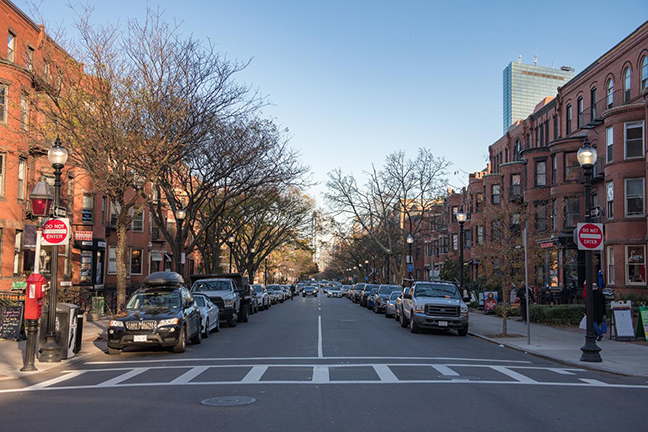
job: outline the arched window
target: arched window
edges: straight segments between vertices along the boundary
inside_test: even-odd
[[[514,147],[514,153],[513,158],[514,156],[514,161],[520,161],[521,159],[521,142],[518,140],[516,140]]]
[[[642,91],[643,91],[648,83],[648,57],[645,56],[642,60],[641,77],[641,87]]]
[[[568,104],[566,108],[566,134],[568,135],[571,133],[572,129],[572,108],[570,104]]]
[[[577,100],[577,129],[579,129],[583,127],[583,120],[584,114],[583,116],[584,106],[583,99],[584,98],[580,97]]]
[[[631,92],[631,71],[629,67],[625,69],[624,78],[624,102],[628,102],[630,100]]]
[[[591,117],[590,121],[594,121],[598,116],[597,107],[597,90],[594,86],[591,90]]]
[[[608,109],[612,107],[613,106],[614,94],[614,89],[613,91],[614,83],[614,79],[610,78],[607,85],[607,107]]]

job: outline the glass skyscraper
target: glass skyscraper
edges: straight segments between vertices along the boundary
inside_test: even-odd
[[[566,68],[556,69],[516,62],[512,62],[503,70],[503,133],[505,134],[510,126],[519,119],[524,119],[533,113],[534,107],[546,97],[555,97],[558,86],[562,86],[575,76],[572,68]]]

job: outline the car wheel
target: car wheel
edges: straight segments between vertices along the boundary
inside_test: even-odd
[[[209,328],[210,322],[209,324],[209,319],[207,319],[206,322],[205,328],[203,333],[203,337],[206,338],[210,337],[209,336]]]
[[[402,328],[406,328],[408,325],[408,323],[406,317],[405,317],[403,312],[401,310],[400,317],[400,324]]]
[[[459,336],[466,336],[468,333],[469,326],[467,325],[457,331]]]
[[[202,341],[202,334],[203,334],[200,328],[199,328],[195,335],[191,338],[191,343],[196,345],[201,343]]]
[[[238,317],[235,313],[234,317],[226,322],[229,328],[230,327],[236,327],[236,326],[238,322]]]
[[[411,311],[411,317],[409,321],[411,334],[412,333],[417,333],[419,332],[419,328],[415,321],[414,317],[414,313],[415,312]]]
[[[184,353],[186,350],[186,331],[184,327],[182,327],[178,340],[175,346],[173,346],[173,352],[178,353]]]
[[[119,355],[122,353],[122,349],[108,347],[108,354],[111,355]]]

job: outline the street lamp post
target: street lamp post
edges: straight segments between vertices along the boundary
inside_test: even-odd
[[[40,350],[40,361],[47,363],[61,361],[61,348],[56,341],[56,317],[58,274],[58,245],[52,245],[51,273],[48,306],[48,319],[45,343]],[[68,158],[68,152],[61,144],[59,137],[57,137],[53,146],[48,150],[48,159],[51,165],[54,169],[55,179],[54,186],[55,190],[54,197],[54,204],[55,208],[59,206],[60,196],[62,170]]]
[[[368,272],[369,268],[369,261],[367,260],[365,260],[365,282],[368,282],[369,280],[367,272]]]
[[[232,273],[232,251],[235,240],[234,236],[229,236],[227,240],[227,243],[229,247],[229,273]]]
[[[255,275],[254,268],[254,256],[256,252],[256,248],[252,246],[249,250],[251,256],[250,257],[250,261],[252,262],[248,262],[249,267],[248,270],[248,276],[251,282],[254,283],[254,273]],[[252,271],[249,270],[252,269]]]
[[[593,278],[592,251],[588,249],[585,252],[586,301],[586,321],[587,325],[585,345],[581,348],[582,354],[580,360],[584,362],[601,362],[600,349],[597,345],[593,322],[593,294],[592,290]],[[591,187],[592,171],[597,158],[597,152],[590,144],[589,140],[585,138],[583,145],[577,152],[577,156],[579,163],[584,170],[585,202],[585,223],[591,223]]]
[[[414,240],[414,239],[411,233],[407,237],[406,241],[409,249],[407,261],[408,261],[408,273],[409,285],[412,286],[413,278],[413,264],[412,247]]]
[[[178,222],[178,248],[180,253],[178,258],[177,267],[178,272],[184,277],[184,269],[185,255],[183,250],[184,248],[183,233],[182,229],[184,220],[186,217],[186,211],[182,208],[176,209],[176,219]]]
[[[467,215],[464,211],[462,206],[460,210],[456,215],[456,218],[459,224],[460,229],[459,238],[459,274],[460,290],[464,298],[467,298],[467,294],[464,285],[464,228],[464,224],[467,218]]]

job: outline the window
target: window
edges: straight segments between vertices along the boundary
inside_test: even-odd
[[[94,220],[94,195],[90,194],[83,194],[82,203],[82,222],[87,222],[92,223]]]
[[[607,100],[607,107],[608,109],[612,107],[613,107],[614,93],[614,88],[613,90],[614,84],[614,79],[612,78],[611,77],[607,84],[607,92],[606,96]]]
[[[7,60],[10,62],[15,62],[15,53],[16,39],[16,35],[10,31],[8,32],[7,55]]]
[[[566,108],[566,133],[568,136],[571,132],[572,128],[572,108],[570,104],[568,104]]]
[[[607,163],[609,163],[613,161],[613,127],[608,127],[610,128],[606,128],[606,149]]]
[[[511,196],[515,197],[521,195],[521,174],[517,173],[518,174],[512,174],[511,177]]]
[[[131,249],[130,266],[130,274],[135,275],[139,275],[143,274],[142,271],[142,261],[143,249]]]
[[[144,232],[144,210],[142,209],[134,218],[133,220],[132,227],[133,232]]]
[[[535,147],[538,147],[539,145],[539,132],[538,127],[535,127],[534,130],[535,143]]]
[[[21,267],[21,262],[23,242],[23,230],[16,230],[15,234],[14,253],[14,258],[13,275],[15,276],[20,275]]]
[[[643,122],[635,122],[631,123],[625,123],[625,159],[642,157],[644,156],[643,133]]]
[[[520,161],[521,159],[521,142],[518,140],[517,140],[514,145],[514,161]]]
[[[103,196],[101,202],[101,224],[102,226],[105,225],[106,213],[107,199],[109,199],[105,196]]]
[[[26,195],[25,188],[26,171],[27,165],[26,160],[20,157],[18,167],[18,174],[17,181],[18,185],[17,198],[19,200],[24,200]]]
[[[548,120],[544,123],[545,127],[545,146],[548,146],[549,144],[550,139],[549,132],[549,120]]]
[[[114,246],[109,246],[108,249],[108,269],[107,274],[112,275],[116,274],[116,247]]]
[[[537,205],[535,213],[535,232],[543,232],[547,230],[547,224],[546,209],[545,205]]]
[[[467,248],[471,248],[471,231],[472,230],[468,229],[464,231],[464,247]]]
[[[557,230],[557,213],[558,215],[557,208],[557,202],[554,198],[554,200],[552,200],[551,214],[552,228],[553,231]]]
[[[607,264],[607,284],[609,285],[613,285],[614,283],[614,248],[613,246],[609,246],[608,245],[606,254]]]
[[[482,244],[483,244],[484,231],[483,226],[480,225],[476,227],[476,236],[477,244],[481,245]]]
[[[452,234],[452,244],[453,250],[457,251],[458,249],[458,235],[456,234]]]
[[[111,206],[111,215],[110,226],[114,228],[116,225],[117,212],[119,212],[120,207],[119,203],[113,202]]]
[[[557,140],[559,136],[559,120],[557,115],[554,115],[553,118],[553,136],[554,140]]]
[[[583,110],[584,112],[583,98],[579,97],[577,101],[577,127],[578,129],[582,128],[583,124]]]
[[[457,217],[458,208],[457,206],[453,206],[451,209],[451,218],[452,222],[457,222]]]
[[[551,184],[556,186],[557,182],[557,162],[556,155],[552,155],[551,158]]]
[[[641,85],[641,90],[643,91],[648,83],[648,57],[644,57],[642,60]]]
[[[547,185],[546,178],[546,161],[536,161],[535,166],[535,186],[545,186]]]
[[[491,185],[491,189],[492,203],[495,204],[499,204],[501,199],[500,196],[500,185]]]
[[[580,214],[579,208],[580,200],[578,197],[573,197],[571,198],[565,198],[565,229],[571,228],[575,228],[578,222],[579,222]]]
[[[598,116],[597,109],[597,98],[598,100],[597,91],[597,87],[593,87],[590,92],[591,106],[591,116],[590,121],[594,121]]]
[[[624,102],[626,102],[630,101],[631,95],[631,70],[628,66],[625,71],[624,76]]]
[[[33,71],[34,57],[34,48],[30,47],[27,47],[26,53],[25,64],[26,68],[30,71]]]
[[[491,222],[491,239],[492,241],[496,241],[501,239],[501,225],[500,221],[496,220],[495,220]]]
[[[28,129],[29,121],[29,101],[27,93],[21,93],[21,103],[20,120],[20,124],[21,130],[25,131]]]
[[[577,152],[564,153],[565,161],[565,181],[580,181],[580,176],[581,168],[577,158]]]
[[[483,193],[476,193],[475,206],[475,211],[476,213],[481,212],[481,209],[483,206],[484,197]]]
[[[644,216],[644,178],[635,178],[633,179],[625,179],[625,213],[626,217],[640,216]]]
[[[614,193],[613,182],[611,181],[606,184],[606,198],[607,204],[606,208],[607,212],[607,219],[612,219],[614,214],[613,209],[614,197]]]
[[[6,154],[0,153],[0,197],[3,197],[5,194],[4,185],[5,187],[5,183],[6,161]]]
[[[544,129],[542,125],[540,125],[539,128],[539,136],[540,134],[539,142],[539,146],[542,146],[544,142]]]
[[[645,245],[628,245],[626,248],[626,283],[630,285],[641,285],[645,284]]]
[[[6,86],[0,85],[0,123],[6,123],[7,121],[7,115],[8,95],[8,90]]]

